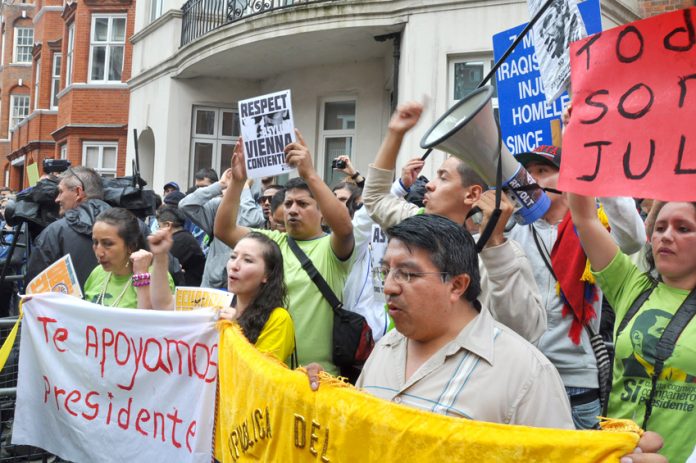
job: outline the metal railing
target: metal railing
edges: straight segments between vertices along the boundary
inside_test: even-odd
[[[47,463],[52,456],[51,454],[35,447],[23,445],[15,445],[11,444],[12,429],[14,418],[18,372],[19,338],[18,334],[15,344],[4,368],[0,373],[0,463],[42,462]],[[0,345],[4,342],[16,321],[16,318],[0,318]]]
[[[337,0],[188,0],[182,7],[183,18],[182,23],[181,47],[224,25],[256,15],[285,8],[313,3],[323,3]]]

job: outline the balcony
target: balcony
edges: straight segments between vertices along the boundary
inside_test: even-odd
[[[181,46],[185,46],[213,30],[225,25],[264,13],[314,3],[325,3],[337,0],[188,0],[182,7],[183,16],[182,23]]]

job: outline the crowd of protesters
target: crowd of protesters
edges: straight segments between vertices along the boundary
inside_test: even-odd
[[[631,461],[686,461],[696,444],[696,377],[696,321],[686,320],[665,359],[658,351],[663,332],[693,300],[696,283],[696,205],[627,198],[589,198],[557,191],[557,182],[562,159],[561,148],[544,146],[515,156],[551,198],[551,206],[543,217],[531,225],[512,225],[513,204],[503,195],[499,222],[483,249],[477,253],[475,239],[494,214],[495,194],[472,168],[454,156],[444,161],[431,181],[419,176],[425,162],[415,159],[406,162],[399,176],[394,170],[404,135],[416,126],[423,108],[415,102],[401,105],[390,120],[385,140],[364,176],[345,155],[337,158],[337,168],[346,176],[339,184],[328,186],[314,168],[312,155],[298,130],[297,141],[285,147],[286,161],[298,174],[283,185],[273,178],[247,179],[241,141],[237,143],[229,168],[219,176],[209,168],[197,172],[195,185],[184,193],[176,182],[166,183],[156,215],[140,219],[127,210],[105,204],[99,176],[90,168],[76,167],[61,174],[57,199],[62,217],[44,229],[34,243],[27,266],[27,281],[65,254],[71,254],[86,299],[111,307],[173,310],[175,285],[225,289],[235,294],[231,307],[222,309],[221,316],[238,322],[249,341],[291,366],[291,357],[307,368],[311,387],[318,388],[318,372],[341,373],[332,356],[334,316],[331,303],[306,270],[312,265],[344,307],[365,317],[377,344],[361,371],[354,378],[363,390],[388,400],[452,416],[510,424],[560,428],[597,429],[602,412],[600,363],[592,339],[601,334],[614,346],[613,375],[605,412],[609,417],[633,419],[663,438],[647,432]],[[480,211],[476,224],[469,217],[472,209]]]

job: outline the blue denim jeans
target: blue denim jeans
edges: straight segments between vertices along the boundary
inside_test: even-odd
[[[577,430],[595,429],[599,429],[599,422],[597,417],[601,415],[601,405],[599,399],[587,403],[575,405],[571,405],[571,411],[573,422]],[[589,391],[591,389],[585,388],[577,388],[565,387],[570,400],[570,397]]]

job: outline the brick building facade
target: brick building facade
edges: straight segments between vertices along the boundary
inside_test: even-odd
[[[0,72],[2,85],[2,106],[0,110],[0,137],[7,132],[7,140],[0,143],[0,182],[18,191],[28,185],[26,166],[36,162],[42,175],[41,162],[47,158],[66,158],[74,165],[87,165],[108,176],[124,175],[125,169],[129,92],[126,82],[130,77],[131,47],[127,39],[133,32],[135,2],[127,0],[38,0],[32,3],[3,5],[4,20],[32,28],[32,45],[28,64],[4,66]],[[10,43],[3,43],[7,57]],[[17,102],[25,104],[18,112]]]

